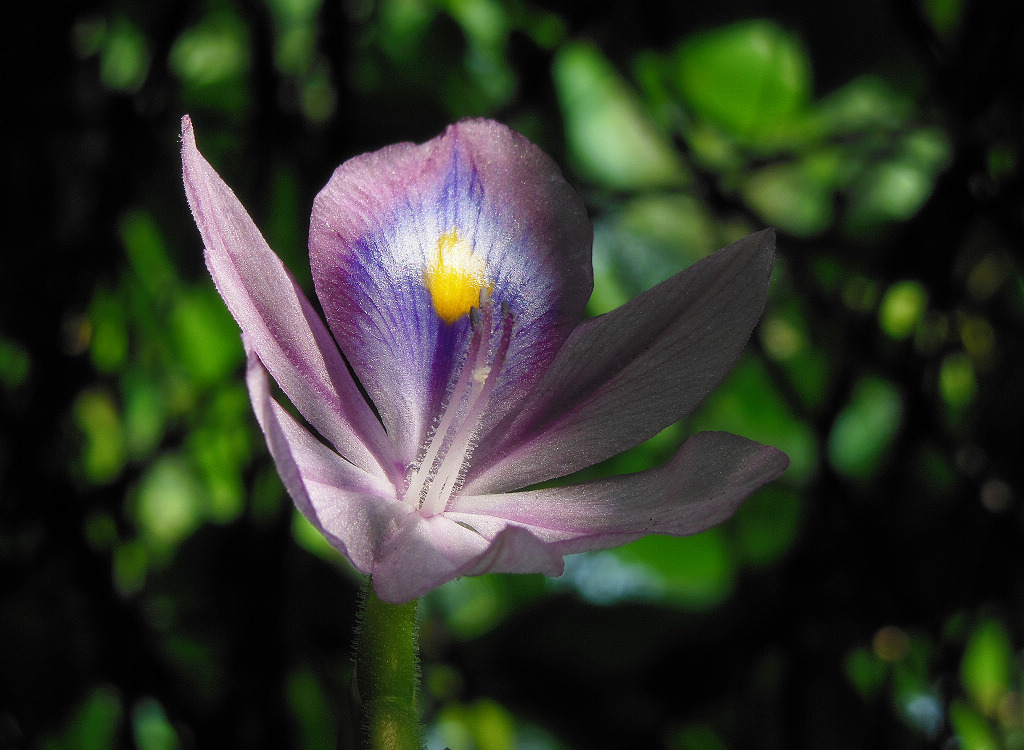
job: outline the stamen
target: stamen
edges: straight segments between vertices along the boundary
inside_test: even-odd
[[[463,362],[459,378],[449,394],[446,407],[440,420],[435,427],[427,441],[426,450],[413,475],[404,497],[414,501],[418,508],[422,505],[428,485],[434,474],[434,465],[446,441],[447,434],[452,424],[469,388],[473,368],[472,364],[478,357],[485,338],[478,334],[479,311],[475,307],[470,311],[471,319],[471,337],[466,356]]]
[[[475,394],[471,395],[466,414],[461,422],[461,428],[443,458],[430,492],[437,512],[442,512],[463,483],[472,453],[476,446],[478,425],[495,386],[510,344],[512,328],[512,317],[509,308],[503,303],[501,337],[492,360],[482,368],[474,371],[473,380]]]
[[[458,379],[450,393],[441,418],[428,441],[426,450],[405,494],[406,499],[416,505],[425,516],[435,515],[444,511],[452,496],[462,484],[476,440],[480,420],[495,386],[509,348],[513,325],[513,317],[507,305],[501,305],[501,332],[492,357],[490,351],[494,326],[493,306],[485,288],[480,293],[480,305],[470,309],[471,337]]]

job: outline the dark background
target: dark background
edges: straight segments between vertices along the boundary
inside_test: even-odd
[[[735,374],[690,419],[604,468],[631,471],[661,460],[692,430],[725,428],[786,449],[793,467],[724,526],[688,540],[656,539],[571,560],[564,579],[492,576],[449,584],[423,600],[424,707],[430,747],[477,748],[1024,748],[1022,462],[1024,311],[1022,166],[1024,33],[1009,4],[951,0],[819,4],[742,2],[684,3],[667,13],[644,4],[587,1],[548,6],[511,0],[226,0],[132,3],[111,1],[72,6],[17,3],[3,24],[5,224],[0,286],[0,748],[354,747],[348,680],[358,578],[295,514],[276,477],[247,405],[238,332],[212,288],[180,184],[179,117],[191,113],[202,151],[233,187],[284,261],[306,282],[305,235],[312,198],[341,160],[395,141],[429,139],[460,116],[492,116],[521,131],[553,155],[588,202],[596,226],[594,314],[608,309],[732,239],[769,224],[779,228],[779,261],[766,314]]]

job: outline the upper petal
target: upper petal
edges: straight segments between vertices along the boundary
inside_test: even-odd
[[[528,491],[476,496],[460,495],[445,515],[451,520],[468,524],[485,536],[492,535],[512,524],[524,528],[560,555],[617,546],[650,534],[691,535],[726,520],[749,493],[780,475],[788,465],[788,458],[781,451],[729,433],[704,431],[691,437],[668,463],[655,469],[582,484]]]
[[[382,475],[395,474],[394,452],[381,425],[354,383],[329,332],[279,258],[273,253],[238,199],[198,151],[190,117],[182,118],[182,153],[184,182],[188,200],[205,245],[207,264],[218,290],[258,356],[305,418],[349,460],[361,468]]]
[[[706,258],[612,312],[584,322],[572,333],[529,398],[482,440],[466,482],[466,492],[479,493],[518,488],[577,471],[633,447],[686,415],[719,383],[738,358],[764,306],[774,255],[774,232],[767,229],[739,241]]]
[[[407,462],[415,458],[452,380],[469,332],[468,308],[484,288],[497,306],[506,305],[514,321],[514,333],[486,420],[491,423],[513,408],[541,374],[581,315],[592,288],[590,257],[592,230],[581,201],[564,180],[555,164],[523,137],[494,122],[479,120],[454,124],[441,136],[422,145],[400,144],[352,159],[339,167],[315,201],[310,234],[311,260],[316,287],[330,326]]]

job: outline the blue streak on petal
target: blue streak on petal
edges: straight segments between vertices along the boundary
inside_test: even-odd
[[[471,240],[475,238],[480,221],[481,211],[484,201],[484,188],[478,171],[475,166],[466,146],[462,141],[456,140],[439,198],[440,205],[449,226],[441,231],[457,227]]]

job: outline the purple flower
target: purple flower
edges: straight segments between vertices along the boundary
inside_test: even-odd
[[[340,165],[313,205],[309,245],[314,283],[327,320],[326,326],[234,195],[197,150],[191,120],[182,119],[184,179],[188,200],[206,246],[206,261],[219,291],[243,331],[252,404],[283,482],[299,509],[358,570],[370,575],[382,600],[405,602],[459,576],[496,572],[562,574],[565,554],[616,546],[650,534],[694,534],[729,517],[748,493],[781,474],[789,460],[774,448],[723,432],[696,433],[667,464],[647,471],[568,486],[521,490],[575,472],[633,447],[686,415],[719,383],[738,357],[763,307],[774,256],[774,235],[766,230],[736,242],[604,316],[581,320],[592,289],[591,226],[582,203],[551,160],[521,136],[490,120],[461,121],[424,145],[398,144]],[[268,372],[310,426],[298,422],[272,395]]]

